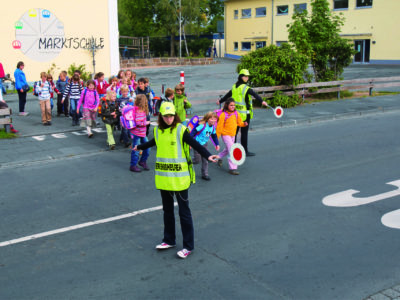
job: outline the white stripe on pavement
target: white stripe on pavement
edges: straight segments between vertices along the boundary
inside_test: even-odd
[[[51,135],[52,137],[60,139],[61,138],[67,138],[67,136],[63,133],[59,133],[57,134],[53,134]]]
[[[40,135],[42,136],[32,136],[32,138],[38,141],[42,141],[45,140],[46,136],[44,135]]]
[[[128,218],[162,209],[162,206],[153,207],[146,209],[140,210],[125,214],[108,218],[98,220],[84,223],[76,225],[40,233],[11,240],[2,242],[0,243],[0,247],[3,247],[36,239],[48,236],[66,232],[75,230],[96,225],[115,221],[123,219]],[[174,206],[177,206],[177,203],[175,201]]]

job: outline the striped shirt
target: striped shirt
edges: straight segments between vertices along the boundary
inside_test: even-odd
[[[80,99],[83,88],[81,84],[79,83],[73,82],[71,82],[67,84],[63,95],[63,99],[64,99],[69,95],[70,98],[73,99]]]
[[[135,120],[136,126],[135,128],[131,130],[131,134],[135,135],[139,137],[145,137],[146,135],[146,121],[147,121],[145,112],[138,109],[140,108],[136,107],[135,116]]]
[[[44,82],[40,81],[37,86],[38,95],[38,99],[41,101],[49,100],[51,97],[51,92],[53,92],[53,89],[51,88],[51,84],[47,81]],[[44,84],[44,85],[42,88],[41,85]]]

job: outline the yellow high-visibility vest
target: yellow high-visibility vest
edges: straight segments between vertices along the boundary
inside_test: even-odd
[[[250,88],[245,84],[243,84],[236,88],[236,84],[234,84],[231,91],[232,91],[232,97],[235,101],[235,105],[236,109],[241,117],[242,120],[245,121],[247,117],[247,114],[250,114],[250,119],[254,118],[253,117],[253,112],[252,100],[251,96],[249,100],[250,102],[250,108],[248,111],[246,106],[245,97],[247,92]]]
[[[154,129],[154,136],[157,148],[155,175],[155,180],[156,188],[161,190],[176,191],[180,191],[188,189],[190,186],[191,182],[195,182],[194,172],[189,152],[189,146],[183,142],[183,134],[187,128],[183,124],[179,124],[171,131],[170,127],[163,131],[156,127]]]

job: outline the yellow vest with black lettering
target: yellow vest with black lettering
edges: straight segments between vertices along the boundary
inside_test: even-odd
[[[163,131],[156,127],[154,129],[154,136],[157,148],[155,175],[155,180],[156,188],[161,190],[176,191],[180,191],[188,189],[191,183],[195,183],[195,177],[190,155],[189,150],[189,145],[183,142],[183,135],[187,128],[183,124],[179,124],[171,131],[170,127]]]
[[[248,111],[246,106],[245,97],[247,92],[250,88],[245,84],[243,84],[236,88],[236,84],[234,84],[231,91],[232,91],[232,97],[235,101],[235,105],[236,109],[241,117],[241,118],[244,122],[247,118],[247,115],[249,112],[251,120],[253,117],[253,112],[252,99],[253,98],[249,97],[250,104],[250,108]]]

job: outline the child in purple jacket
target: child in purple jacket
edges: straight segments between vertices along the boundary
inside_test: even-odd
[[[147,160],[149,156],[150,149],[144,149],[140,158],[140,151],[132,150],[136,146],[148,142],[146,135],[146,131],[147,125],[149,125],[151,121],[147,121],[148,109],[147,99],[145,95],[141,94],[136,97],[134,106],[135,110],[135,119],[136,127],[130,130],[132,139],[132,147],[130,167],[130,171],[135,172],[141,172],[141,169],[137,165],[137,164],[147,171],[150,170],[147,164]]]
[[[81,105],[83,108],[83,116],[81,120],[80,127],[86,127],[89,138],[93,137],[93,134],[91,128],[96,126],[96,121],[97,111],[100,101],[99,96],[96,90],[95,82],[92,80],[87,81],[87,88],[82,91],[77,107],[77,113],[78,115]]]

